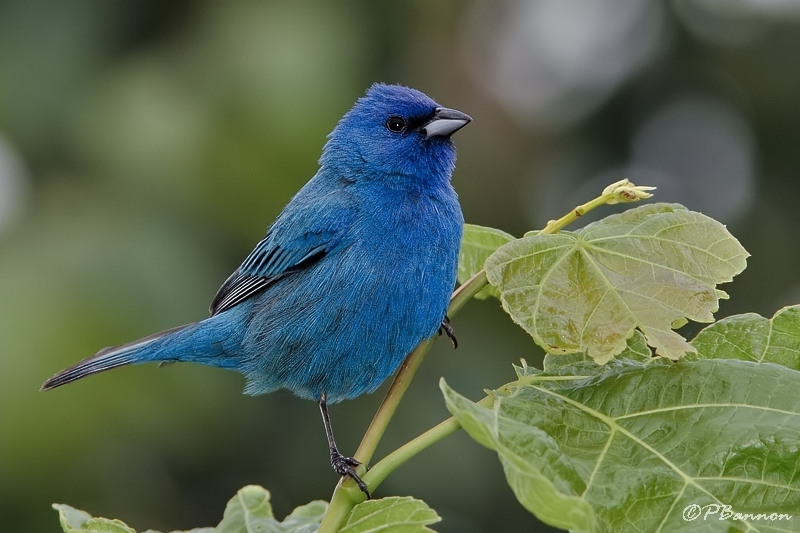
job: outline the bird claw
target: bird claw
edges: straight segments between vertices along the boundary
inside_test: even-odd
[[[455,332],[450,323],[449,317],[445,316],[445,317],[440,326],[439,331],[439,335],[446,334],[451,341],[455,350],[458,346],[458,341],[455,335]]]
[[[331,450],[331,465],[336,473],[342,476],[346,476],[352,479],[358,486],[361,491],[366,495],[367,499],[371,498],[367,485],[360,477],[355,470],[355,468],[362,464],[354,458],[345,456],[336,450]]]

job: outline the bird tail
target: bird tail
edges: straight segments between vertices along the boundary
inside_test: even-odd
[[[48,390],[72,382],[81,378],[107,370],[130,364],[169,360],[163,356],[161,348],[165,344],[160,341],[181,331],[194,328],[197,324],[193,323],[162,331],[120,346],[105,348],[93,355],[58,373],[43,383],[40,390]]]

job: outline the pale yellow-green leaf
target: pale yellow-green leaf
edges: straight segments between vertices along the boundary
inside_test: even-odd
[[[698,357],[742,359],[758,362],[770,362],[783,365],[794,370],[800,370],[800,305],[782,308],[770,320],[755,313],[750,313],[728,317],[705,328],[690,342],[698,350]]]
[[[274,518],[270,501],[270,493],[262,487],[254,485],[242,487],[229,501],[225,509],[223,518],[217,527],[196,528],[189,531],[175,531],[171,533],[314,533],[318,529],[328,505],[325,501],[314,501],[298,507],[281,522]],[[62,504],[54,504],[53,508],[58,510],[63,533],[137,533],[120,520],[93,517],[87,513]],[[153,530],[148,530],[143,533],[159,533]]]
[[[363,501],[354,507],[340,533],[434,533],[428,526],[441,520],[437,513],[422,501],[409,497],[389,497],[380,499]]]
[[[463,233],[458,266],[458,282],[463,283],[483,268],[487,257],[493,253],[498,247],[512,241],[515,237],[501,230],[472,224],[465,224]],[[476,294],[476,298],[482,299],[492,296],[499,298],[499,292],[492,286],[488,286]]]
[[[260,486],[248,485],[239,490],[235,496],[229,501],[224,512],[223,518],[216,529],[220,533],[249,533],[260,530],[268,531],[270,526],[277,522],[274,517],[270,501],[270,492]]]
[[[119,520],[115,520],[102,518],[96,518],[83,511],[64,504],[54,504],[53,508],[58,511],[62,530],[66,533],[136,533],[134,530]]]
[[[327,509],[327,503],[322,501],[314,501],[297,508],[281,522],[274,517],[271,504],[269,491],[260,486],[254,485],[242,487],[229,502],[225,510],[223,519],[215,529],[214,533],[310,533],[318,529],[319,524]]]
[[[575,232],[563,232],[553,235],[532,234],[502,246],[486,260],[485,267],[489,282],[500,291],[504,309],[550,354],[585,353],[599,363],[605,363],[625,349],[627,340],[637,327],[658,355],[676,360],[695,349],[672,328],[688,319],[698,322],[711,322],[723,292],[717,289],[717,284],[728,282],[745,268],[748,254],[722,224],[704,215],[674,204],[650,204],[610,216]]]

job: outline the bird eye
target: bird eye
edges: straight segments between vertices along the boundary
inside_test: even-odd
[[[386,127],[392,132],[397,133],[403,132],[406,127],[406,121],[402,117],[398,116],[393,116],[388,119],[386,123]]]

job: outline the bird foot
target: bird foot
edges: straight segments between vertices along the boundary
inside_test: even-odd
[[[361,463],[354,458],[345,456],[335,449],[331,449],[331,465],[336,473],[340,475],[349,477],[355,481],[361,491],[366,495],[367,499],[371,498],[367,485],[358,475],[355,470]]]
[[[446,334],[451,341],[455,350],[458,346],[458,341],[455,335],[455,332],[450,323],[449,317],[445,316],[445,317],[440,326],[439,331],[440,337],[442,333]]]

